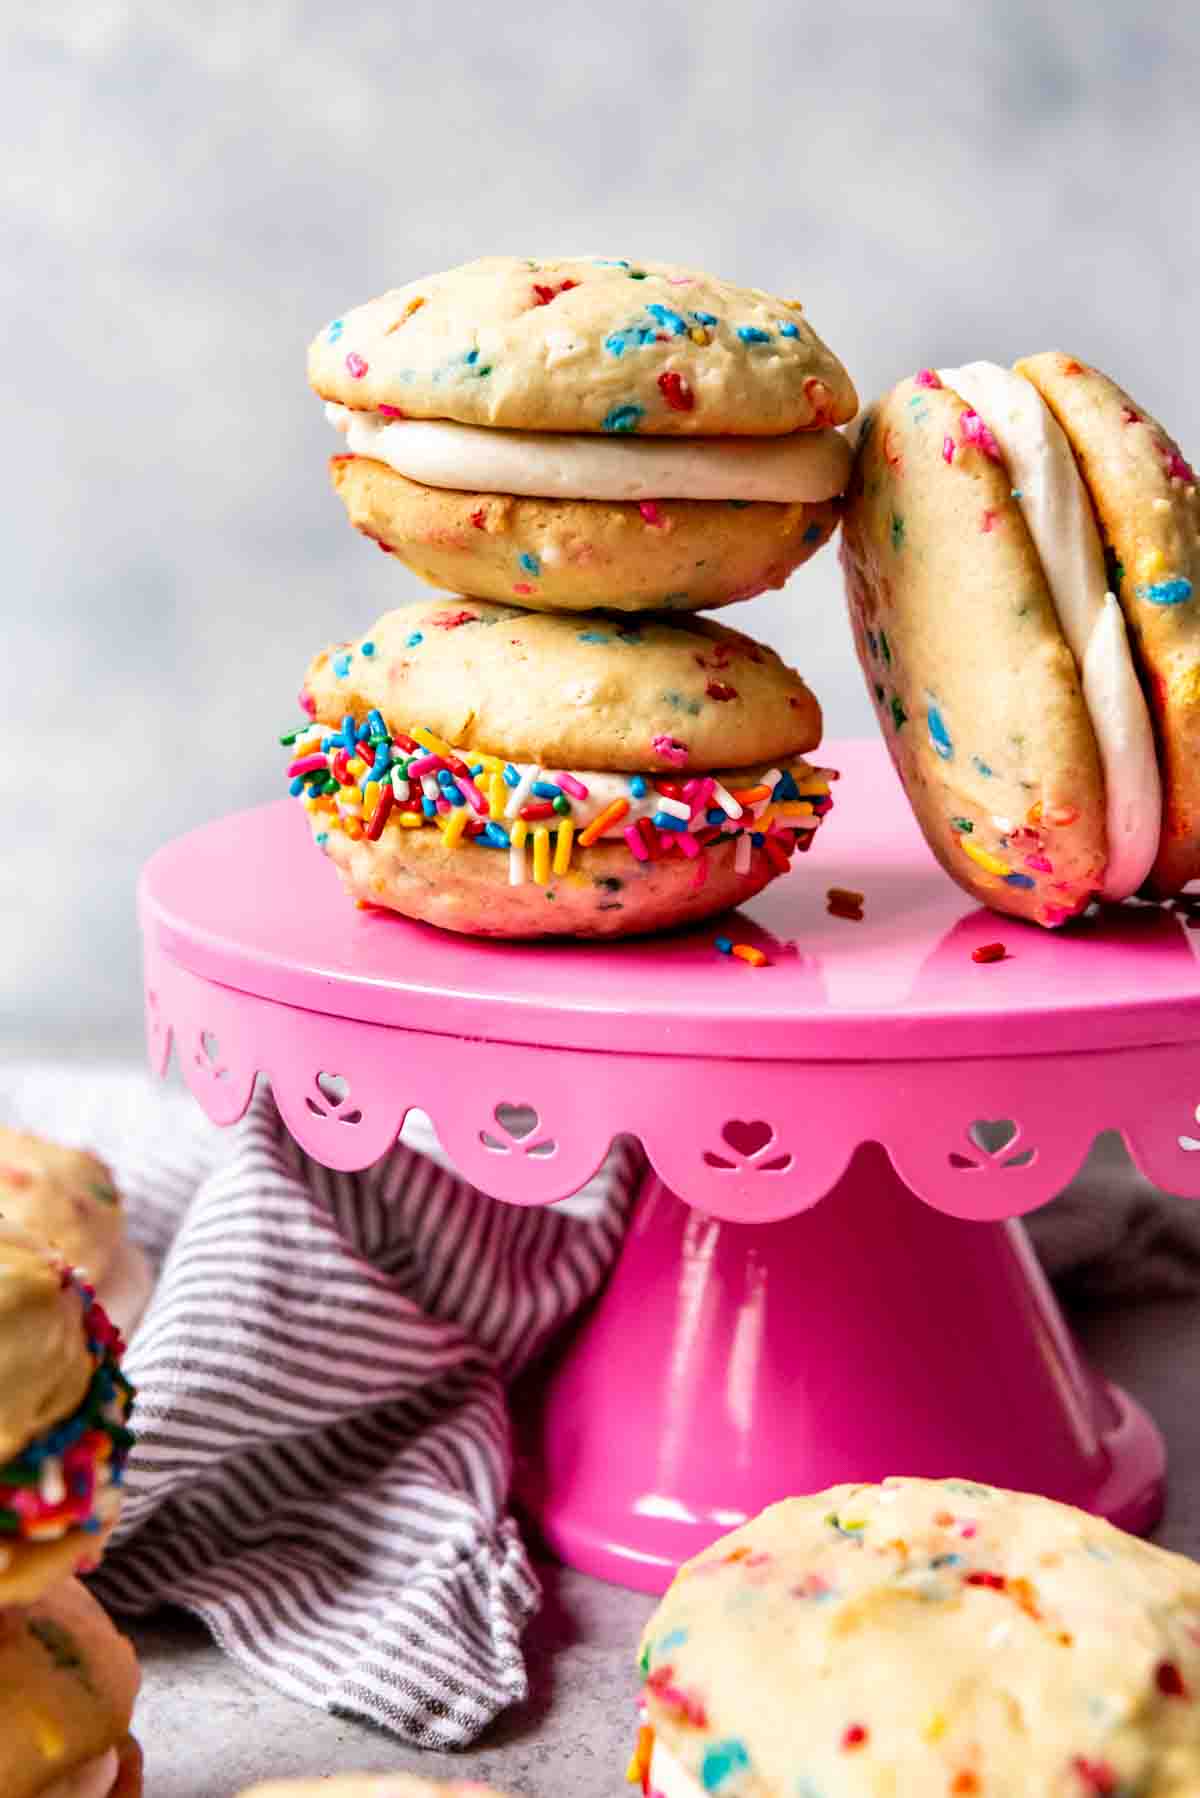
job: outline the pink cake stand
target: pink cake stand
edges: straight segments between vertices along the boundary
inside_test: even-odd
[[[659,1591],[680,1561],[779,1496],[892,1473],[965,1476],[1051,1494],[1144,1530],[1163,1502],[1164,1446],[1143,1410],[1084,1366],[1016,1221],[1070,1181],[1102,1127],[1119,1127],[1138,1165],[1159,1188],[1200,1197],[1200,940],[1177,913],[1128,904],[1056,936],[978,910],[926,852],[878,744],[846,743],[825,751],[843,773],[838,807],[811,854],[739,915],[683,934],[615,944],[512,945],[460,938],[348,903],[290,800],[224,818],[168,845],[147,864],[141,888],[149,1046],[160,1072],[174,1043],[185,1081],[214,1122],[234,1123],[264,1073],[289,1130],[316,1159],[343,1170],[365,1167],[389,1149],[410,1107],[430,1114],[447,1154],[479,1188],[516,1204],[552,1203],[583,1186],[620,1132],[638,1136],[651,1164],[621,1259],[606,1290],[526,1409],[522,1491],[550,1545],[573,1565],[628,1585]],[[765,948],[774,965],[758,970],[715,951],[718,931]],[[865,893],[863,923],[826,913],[830,884]],[[972,949],[1000,940],[1009,959],[977,965]]]

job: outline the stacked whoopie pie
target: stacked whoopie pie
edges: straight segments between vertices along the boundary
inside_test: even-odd
[[[1065,354],[1044,352],[1007,369],[987,362],[920,372],[891,391],[863,416],[845,517],[842,553],[857,650],[897,772],[930,846],[956,880],[986,905],[1050,926],[1065,923],[1096,898],[1173,897],[1200,874],[1200,497],[1193,468],[1160,425],[1108,377]]]
[[[332,477],[355,525],[451,598],[401,607],[312,662],[301,693],[306,722],[288,735],[291,791],[306,805],[314,835],[355,897],[466,933],[519,937],[628,934],[695,920],[745,900],[784,870],[830,809],[829,775],[805,759],[821,740],[821,709],[802,681],[770,648],[695,614],[782,584],[835,530],[851,457],[837,430],[858,404],[848,375],[803,318],[799,304],[669,265],[586,259],[540,262],[491,257],[388,293],[334,321],[310,348],[310,380],[347,443]]]
[[[132,1394],[120,1370],[121,1340],[89,1287],[57,1255],[16,1225],[0,1219],[0,1790],[6,1798],[136,1798],[142,1789],[140,1752],[128,1732],[140,1677],[134,1652],[75,1575],[95,1568],[116,1520],[124,1467],[132,1439],[127,1426]]]

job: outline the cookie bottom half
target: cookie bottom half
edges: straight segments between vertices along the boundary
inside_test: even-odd
[[[463,934],[511,939],[614,937],[654,932],[692,924],[747,901],[784,869],[761,848],[753,849],[746,872],[735,868],[737,846],[732,841],[711,844],[700,863],[679,856],[640,863],[622,843],[599,843],[576,855],[567,873],[511,885],[508,855],[470,844],[448,847],[438,831],[409,831],[389,822],[376,842],[331,832],[323,847],[337,868],[347,892],[355,898]]]
[[[633,502],[526,498],[434,488],[408,479],[384,464],[362,456],[338,456],[331,461],[332,480],[354,526],[434,586],[460,594],[517,605],[530,610],[689,611],[723,606],[780,586],[831,537],[839,519],[838,501],[792,503],[674,500]]]

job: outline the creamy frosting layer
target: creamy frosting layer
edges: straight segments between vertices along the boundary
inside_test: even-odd
[[[1141,887],[1156,857],[1161,825],[1161,784],[1149,712],[1136,672],[1120,606],[1108,590],[1103,551],[1088,494],[1066,437],[1033,384],[1005,367],[982,361],[938,371],[940,379],[972,408],[988,426],[1003,457],[1023,517],[1036,547],[1063,634],[1079,668],[1083,695],[1097,741],[1105,781],[1108,857],[1102,891],[1109,900],[1125,899]]]
[[[115,1784],[119,1768],[118,1751],[114,1748],[103,1755],[75,1769],[44,1789],[42,1798],[108,1798]]]
[[[407,478],[436,488],[543,498],[618,501],[671,499],[763,501],[785,503],[824,501],[843,493],[853,457],[848,443],[836,429],[820,429],[767,438],[642,438],[632,435],[573,434],[492,429],[438,420],[397,419],[329,403],[325,413],[353,453],[380,461]]]
[[[620,817],[600,831],[596,840],[616,840],[641,819],[651,819],[662,810],[662,796],[657,783],[672,778],[667,775],[641,777],[613,772],[577,771],[568,777],[585,793],[572,796],[571,816],[581,831],[621,800],[627,808]],[[716,797],[707,802],[714,814],[721,810],[723,830],[754,828],[773,808],[771,799],[765,796],[745,806],[731,797],[730,786],[743,789],[774,788],[784,772],[791,772],[795,780],[822,796],[827,789],[826,773],[799,757],[789,757],[768,771],[727,772],[722,776],[688,778],[718,784],[729,803],[728,811]],[[533,763],[507,763],[517,776],[517,783],[508,788],[499,821],[510,826],[534,795],[534,783],[560,781],[561,774]],[[359,784],[341,789],[335,802],[341,817],[362,817],[367,810]],[[806,833],[819,827],[820,816],[795,812],[787,816],[787,827]],[[422,795],[419,783],[405,782],[410,789],[401,804],[416,805]],[[467,764],[478,760],[470,751],[454,751]],[[436,779],[429,776],[429,798],[438,791]],[[296,748],[308,747],[309,738],[300,738]]]

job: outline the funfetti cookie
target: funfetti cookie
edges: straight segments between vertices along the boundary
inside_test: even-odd
[[[314,835],[355,897],[465,933],[511,937],[624,935],[693,921],[742,902],[788,868],[794,849],[807,849],[830,806],[829,775],[805,760],[821,738],[820,707],[803,682],[772,650],[708,620],[537,614],[477,600],[413,605],[387,614],[363,637],[317,656],[301,691],[307,722],[287,736],[291,790],[304,803]]]
[[[939,1793],[1001,1798],[1177,1798],[1200,1791],[1200,1567],[1070,1507],[961,1480],[888,1479],[878,1485],[848,1485],[776,1505],[684,1566],[644,1632],[641,1653],[645,1723],[632,1771],[661,1798],[925,1798]]]
[[[141,1798],[141,1753],[129,1733],[140,1677],[134,1650],[87,1591],[74,1579],[65,1579],[34,1603],[0,1610],[0,1789],[6,1798]]]
[[[863,418],[846,512],[842,554],[856,647],[895,766],[932,850],[957,881],[987,905],[1052,927],[1079,913],[1094,896],[1120,900],[1141,889],[1156,859],[1161,825],[1161,790],[1151,722],[1120,604],[1107,590],[1103,550],[1088,492],[1067,439],[1031,380],[990,363],[925,371],[891,391]]]
[[[776,502],[643,499],[635,503],[575,498],[519,497],[506,490],[447,490],[406,478],[367,453],[333,458],[331,476],[354,526],[434,586],[543,610],[580,610],[600,606],[621,611],[714,609],[783,585],[793,571],[831,537],[839,517],[833,500]],[[804,484],[844,487],[849,472],[850,450],[839,433],[822,433],[824,462],[834,470],[822,481],[806,477]],[[639,471],[636,485],[662,486]],[[362,432],[350,425],[351,440],[361,440]]]
[[[96,1156],[78,1149],[67,1148],[34,1135],[0,1126],[0,1215],[58,1249],[69,1265],[83,1273],[124,1338],[129,1339],[141,1318],[154,1283],[147,1260],[127,1236],[124,1206],[109,1169]]]
[[[833,533],[850,454],[835,425],[851,418],[858,402],[846,372],[804,319],[800,304],[667,264],[584,258],[540,262],[497,256],[396,289],[332,322],[309,349],[309,374],[349,452],[332,461],[334,483],[355,526],[436,586],[539,610],[689,610],[720,606],[779,585]]]
[[[1200,875],[1200,489],[1192,466],[1162,427],[1107,376],[1059,352],[1027,357],[1015,370],[1036,388],[1066,434],[1091,498],[1107,550],[1109,585],[1120,601],[1156,728],[1164,791],[1163,830],[1148,884],[1161,896],[1173,895]]]
[[[0,1607],[35,1600],[65,1577],[96,1566],[119,1511],[119,1491],[132,1438],[127,1425],[133,1394],[120,1369],[121,1340],[89,1288],[72,1273],[61,1258],[19,1227],[0,1219]]]

